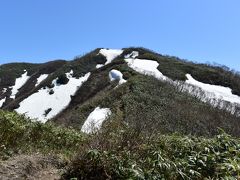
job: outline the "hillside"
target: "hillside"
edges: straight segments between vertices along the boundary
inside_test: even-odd
[[[16,63],[1,65],[0,72],[0,179],[25,179],[68,179],[72,178],[85,179],[214,179],[229,178],[236,179],[240,177],[240,139],[240,74],[225,67],[194,63],[174,57],[159,54],[145,48],[103,49],[99,48],[85,55],[77,57],[71,61],[57,60],[42,64]]]
[[[116,121],[129,124],[131,126],[143,129],[147,132],[158,132],[167,133],[178,132],[184,134],[200,135],[209,136],[216,135],[218,128],[222,128],[228,133],[236,136],[240,135],[239,115],[240,93],[240,75],[230,71],[226,68],[213,66],[204,64],[198,64],[180,59],[175,57],[165,56],[143,48],[128,48],[120,50],[102,49],[97,49],[83,56],[78,57],[71,61],[58,60],[42,64],[16,63],[1,65],[0,72],[1,81],[0,82],[0,104],[2,109],[11,111],[15,111],[42,122],[53,122],[57,124],[75,128],[81,130],[88,117],[97,107],[102,108],[108,108],[112,113],[108,117],[109,121]],[[102,126],[101,122],[98,126]]]

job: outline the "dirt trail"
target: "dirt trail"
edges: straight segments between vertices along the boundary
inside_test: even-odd
[[[54,157],[50,156],[36,155],[21,155],[10,158],[6,161],[0,161],[0,180],[55,180],[60,179],[61,169],[61,165],[60,167],[61,162],[59,158]]]

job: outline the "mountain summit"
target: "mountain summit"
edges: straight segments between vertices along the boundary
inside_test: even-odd
[[[91,133],[97,131],[109,121],[114,121],[128,124],[143,129],[148,132],[155,131],[166,133],[177,132],[186,134],[205,135],[211,136],[216,134],[219,127],[231,134],[236,136],[240,136],[239,112],[240,102],[240,77],[238,73],[232,72],[225,67],[214,66],[205,64],[198,64],[177,58],[178,57],[165,56],[144,48],[104,49],[99,48],[83,56],[78,57],[71,61],[57,60],[42,64],[18,63],[5,64],[0,66],[0,107],[5,110],[15,111],[37,121],[44,122],[52,122],[69,127],[73,127],[87,133]]]

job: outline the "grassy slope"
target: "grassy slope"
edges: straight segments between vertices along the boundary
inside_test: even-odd
[[[87,136],[71,129],[62,128],[49,124],[42,124],[33,122],[15,113],[0,111],[0,158],[5,159],[11,156],[15,156],[23,153],[28,154],[39,152],[44,154],[59,155],[70,158],[70,163],[65,163],[66,169],[63,174],[63,178],[68,179],[72,178],[85,179],[156,179],[164,178],[167,179],[201,179],[205,177],[217,179],[222,178],[240,178],[240,169],[239,165],[240,161],[240,140],[223,133],[212,138],[197,137],[191,136],[183,136],[175,134],[167,135],[158,134],[150,135],[138,129],[117,122],[108,124],[101,132],[92,136]],[[77,152],[78,156],[74,156]]]

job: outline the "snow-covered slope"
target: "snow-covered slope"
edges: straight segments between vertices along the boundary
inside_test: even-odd
[[[112,60],[113,60],[117,57],[123,53],[123,50],[117,49],[102,49],[98,52],[101,54],[106,57],[107,60],[105,64],[100,64],[96,65],[96,68],[99,68],[112,62]]]
[[[209,94],[213,94],[213,96],[212,97],[210,96],[209,98],[214,98],[225,101],[229,102],[234,103],[240,104],[240,97],[236,95],[232,94],[232,89],[228,88],[230,87],[225,87],[216,85],[206,84],[198,81],[193,78],[190,74],[186,74],[187,79],[186,82],[188,84],[190,84],[198,87]]]
[[[41,74],[37,79],[37,83],[34,85],[37,86],[48,77],[48,74]]]
[[[10,98],[15,99],[16,94],[17,94],[19,89],[25,84],[30,77],[30,76],[27,75],[27,71],[25,69],[25,73],[20,76],[22,77],[17,78],[15,82],[15,85],[11,87],[12,89],[12,93],[10,97]]]
[[[166,80],[168,78],[162,74],[157,68],[160,65],[155,61],[151,60],[139,59],[130,58],[126,58],[125,60],[127,63],[129,67],[142,74],[146,75],[153,76],[158,79],[162,80]]]
[[[104,108],[96,107],[89,115],[87,119],[84,123],[81,129],[82,132],[89,133],[87,134],[93,133],[97,131],[101,128],[102,124],[111,114],[111,110],[108,108]]]
[[[66,75],[69,80],[67,84],[61,85],[60,85],[56,83],[57,79],[53,80],[52,84],[55,86],[52,88],[45,87],[40,89],[39,91],[33,94],[27,98],[20,102],[20,107],[16,109],[17,112],[22,114],[26,114],[28,117],[36,119],[45,122],[49,119],[54,117],[55,116],[60,112],[70,103],[71,99],[71,95],[74,95],[75,93],[84,82],[89,78],[90,74],[90,73],[85,74],[85,76],[79,78],[75,78],[71,75],[73,75],[73,71],[68,72],[70,73],[66,73]]]
[[[240,97],[236,95],[232,94],[232,90],[228,87],[226,87],[215,85],[206,84],[198,81],[193,78],[190,74],[186,74],[187,79],[185,82],[175,81],[174,81],[167,77],[162,74],[157,68],[160,64],[156,61],[144,59],[138,59],[134,58],[138,55],[138,52],[134,51],[130,54],[125,56],[125,60],[127,63],[129,67],[142,74],[155,77],[156,79],[168,82],[173,85],[176,86],[182,86],[178,89],[180,89],[193,95],[197,97],[201,100],[205,102],[209,102],[214,106],[218,106],[218,105],[220,101],[234,103],[238,106],[240,106]],[[235,108],[230,107],[232,108],[228,109],[226,109],[233,113],[235,112]],[[200,91],[199,89],[195,89],[192,87],[200,88]]]

